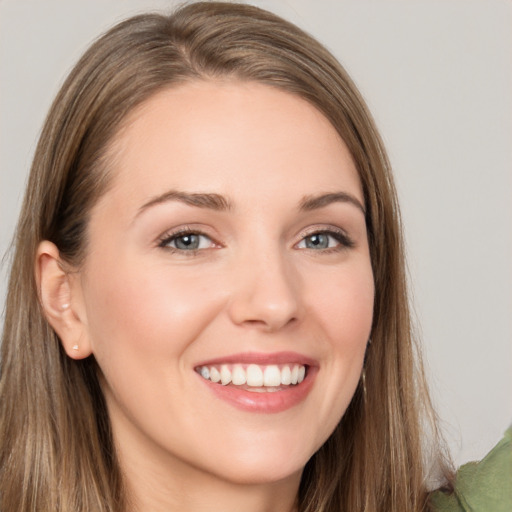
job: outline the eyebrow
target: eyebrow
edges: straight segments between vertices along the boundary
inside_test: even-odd
[[[215,193],[188,193],[175,190],[171,190],[151,199],[139,208],[137,216],[144,211],[156,205],[172,201],[176,201],[184,203],[191,206],[219,211],[225,211],[231,209],[232,207],[231,203],[223,196]]]
[[[313,196],[305,196],[300,203],[300,210],[305,211],[309,211],[319,209],[338,202],[352,204],[362,211],[362,212],[366,217],[366,210],[362,203],[354,196],[346,192],[335,192],[331,193],[327,193]]]
[[[175,190],[171,190],[154,197],[142,205],[138,211],[136,217],[151,207],[171,201],[177,201],[191,206],[218,211],[227,211],[232,209],[233,205],[227,198],[219,194],[213,193],[189,193]],[[339,191],[317,195],[304,196],[299,205],[299,210],[304,211],[310,211],[322,208],[334,203],[346,203],[351,204],[361,210],[364,215],[366,215],[366,210],[360,201],[354,196],[346,192]]]

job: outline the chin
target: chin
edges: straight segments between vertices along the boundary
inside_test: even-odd
[[[224,480],[240,485],[267,485],[275,483],[282,482],[287,480],[299,482],[305,464],[293,466],[286,463],[286,461],[268,461],[264,464],[242,464],[230,469],[226,471],[224,475],[220,475]]]
[[[283,441],[279,447],[269,442],[264,448],[256,439],[249,449],[232,449],[227,452],[225,457],[217,458],[215,472],[224,479],[240,485],[252,485],[276,483],[289,479],[298,481],[306,464],[316,450],[306,450],[303,443],[297,443],[293,446]]]

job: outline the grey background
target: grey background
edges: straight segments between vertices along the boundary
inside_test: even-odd
[[[329,47],[349,71],[365,96],[385,140],[395,172],[404,216],[414,305],[434,398],[456,463],[483,457],[512,421],[512,167],[512,4],[505,0],[384,0],[372,1],[350,0],[269,0],[252,2],[277,12],[311,32]],[[177,2],[141,0],[0,0],[0,252],[5,253],[13,232],[27,174],[39,132],[47,110],[63,78],[94,37],[120,19],[151,8],[168,10]],[[2,267],[0,295],[2,305],[6,287],[6,265]]]

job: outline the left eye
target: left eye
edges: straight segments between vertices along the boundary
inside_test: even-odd
[[[161,247],[166,247],[182,251],[191,251],[208,248],[212,246],[213,242],[208,236],[197,233],[185,233],[170,236],[161,242]]]
[[[340,245],[339,237],[334,234],[326,232],[318,232],[307,236],[298,243],[297,248],[304,249],[304,248],[309,249],[319,250],[332,248],[336,247]]]

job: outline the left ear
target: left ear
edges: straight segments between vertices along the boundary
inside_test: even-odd
[[[35,270],[37,287],[41,304],[47,319],[59,337],[62,345],[68,356],[74,359],[83,359],[92,354],[91,346],[86,326],[86,320],[81,303],[76,276],[65,270],[66,266],[60,257],[58,249],[52,242],[44,241],[39,244],[36,257],[36,266]]]

